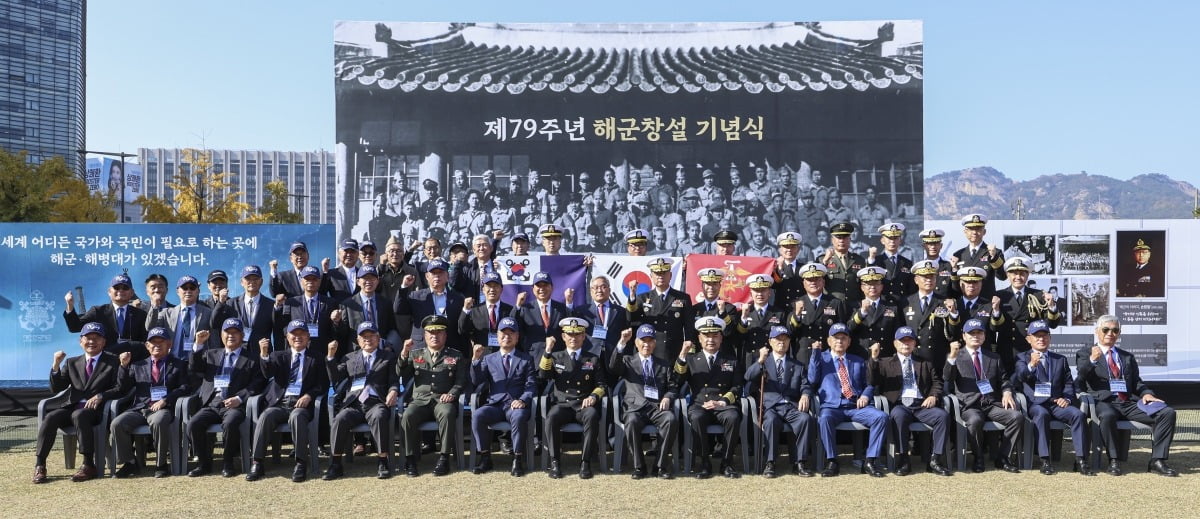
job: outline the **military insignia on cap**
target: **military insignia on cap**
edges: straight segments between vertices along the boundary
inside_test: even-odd
[[[846,222],[843,222],[832,225],[830,229],[830,234],[836,236],[847,236],[854,232],[855,228],[853,224]]]
[[[988,221],[987,218],[980,214],[970,214],[963,218],[962,223],[963,226],[969,228],[978,228],[986,226]]]
[[[956,272],[961,281],[974,282],[983,280],[987,274],[983,268],[971,266],[961,268]]]
[[[706,333],[719,332],[723,331],[724,325],[724,321],[712,316],[707,316],[699,319],[694,323],[694,326],[697,331],[701,333]]]
[[[780,234],[777,238],[777,245],[784,246],[796,245],[800,244],[800,237],[799,233],[789,231]]]
[[[724,273],[721,269],[713,268],[707,268],[699,271],[698,276],[702,282],[721,282],[724,277]]]
[[[886,223],[879,227],[877,231],[888,237],[898,237],[902,235],[905,229],[905,225],[898,223]]]
[[[925,259],[914,263],[911,272],[915,275],[936,275],[938,271],[938,265],[932,260]]]
[[[626,233],[624,238],[627,244],[643,244],[648,242],[647,230],[640,228],[638,229],[634,229]]]
[[[828,272],[828,268],[820,263],[811,262],[804,265],[800,268],[800,276],[804,279],[825,277]]]
[[[857,271],[857,276],[861,282],[873,282],[882,280],[886,274],[886,269],[876,266],[868,266]]]
[[[539,232],[540,236],[545,237],[551,237],[562,236],[562,232],[560,228],[553,224],[547,224],[542,226]]]
[[[672,264],[669,260],[659,257],[650,261],[647,265],[650,271],[656,273],[668,272],[672,269]]]
[[[944,231],[940,229],[928,229],[921,231],[920,236],[923,242],[928,243],[940,243],[944,235]]]
[[[449,322],[447,318],[440,315],[431,315],[424,318],[421,322],[422,329],[429,331],[442,331],[447,329]]]
[[[1016,256],[1005,261],[1004,265],[1004,269],[1006,272],[1014,270],[1023,270],[1028,271],[1030,270],[1029,261],[1027,258]]]
[[[761,289],[770,288],[773,283],[770,277],[762,274],[755,274],[746,278],[747,285],[752,289]]]
[[[576,317],[569,317],[561,320],[558,323],[563,332],[568,334],[583,333],[589,324],[583,319]]]
[[[726,245],[736,243],[738,239],[738,235],[734,232],[730,230],[721,230],[715,234],[714,239],[717,244]]]
[[[1150,250],[1150,246],[1142,239],[1138,238],[1133,248],[1134,251],[1145,250]]]

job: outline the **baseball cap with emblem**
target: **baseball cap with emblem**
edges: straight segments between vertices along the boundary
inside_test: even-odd
[[[1150,246],[1142,239],[1140,238],[1136,240],[1132,249],[1133,251],[1146,250],[1151,250]]]
[[[369,247],[373,250],[378,250],[374,242],[369,240],[365,240],[359,244],[359,251],[364,250]]]
[[[976,331],[984,331],[985,329],[984,325],[982,320],[973,318],[968,320],[964,323],[963,330],[964,333],[970,333]]]
[[[900,326],[896,331],[894,337],[895,340],[901,340],[907,338],[916,339],[917,337],[914,331],[911,327],[907,326]]]
[[[874,282],[882,280],[886,274],[886,269],[876,266],[868,266],[857,271],[857,276],[860,282]]]
[[[791,335],[787,327],[779,325],[771,326],[769,333],[769,338],[776,338],[782,335],[790,337]]]
[[[900,223],[888,222],[890,223],[885,223],[876,230],[884,236],[891,238],[896,238],[902,235],[905,230],[905,226]]]
[[[523,232],[519,232],[514,234],[510,241],[514,242],[519,240],[524,241],[528,243],[530,241],[528,235]]]
[[[486,284],[491,283],[502,284],[501,276],[495,272],[487,272],[482,274],[480,280],[481,284]]]
[[[724,328],[724,321],[713,316],[706,316],[698,319],[694,324],[695,329],[700,333],[707,333],[722,332]]]
[[[919,235],[924,243],[940,243],[945,233],[940,229],[924,229]]]
[[[636,338],[639,339],[647,338],[654,339],[655,337],[655,329],[653,325],[649,324],[643,324],[639,326],[636,332]]]
[[[1019,256],[1015,256],[1006,260],[1004,263],[1004,271],[1007,272],[1017,270],[1022,270],[1027,271],[1031,270],[1029,265],[1030,261],[1029,259]]]
[[[638,228],[628,231],[624,236],[625,242],[629,244],[643,244],[648,242],[648,235],[646,229]]]
[[[789,231],[777,235],[777,246],[786,246],[799,245],[801,242],[799,232]]]
[[[961,268],[957,271],[957,275],[960,281],[973,282],[982,281],[987,275],[986,270],[980,267],[969,266]]]
[[[301,241],[296,241],[291,244],[289,251],[290,253],[294,253],[300,250],[307,252],[307,247],[305,243]]]
[[[746,283],[749,288],[754,289],[764,289],[769,288],[774,284],[770,277],[763,274],[755,274],[746,278]]]
[[[544,238],[551,237],[561,237],[563,233],[561,229],[554,224],[544,224],[539,230],[539,235]]]
[[[800,267],[800,277],[805,279],[814,278],[821,278],[826,276],[828,272],[828,268],[823,264],[815,262],[809,262]]]
[[[984,228],[989,220],[985,216],[976,213],[977,214],[969,214],[962,219],[962,225],[967,228]]]
[[[830,228],[830,234],[833,236],[848,236],[854,232],[855,227],[852,223],[846,222],[841,222],[832,225]]]
[[[247,265],[242,269],[241,277],[244,278],[254,276],[262,277],[262,273],[261,268],[257,265]]]
[[[340,250],[358,250],[359,246],[357,240],[352,239],[348,239],[341,242]]]
[[[194,276],[186,275],[179,278],[177,282],[177,288],[181,288],[187,285],[199,285],[198,281]]]
[[[357,274],[359,278],[370,275],[378,277],[378,271],[375,265],[367,264],[360,267]]]
[[[147,341],[152,340],[150,339],[160,338],[168,340],[170,339],[170,334],[166,328],[162,327],[155,327],[147,332]]]
[[[446,317],[439,315],[430,315],[421,320],[421,328],[426,331],[443,331],[448,328],[449,322]]]
[[[519,331],[516,320],[511,317],[506,316],[500,320],[497,326],[498,331],[506,330]]]
[[[449,246],[448,252],[452,254],[454,253],[455,249],[460,249],[465,252],[469,250],[465,242],[460,241],[456,241]]]
[[[315,266],[309,265],[300,270],[300,274],[302,278],[315,277],[321,278],[321,273],[319,269]]]
[[[1027,335],[1032,336],[1038,333],[1044,332],[1048,334],[1050,333],[1050,329],[1046,321],[1040,319],[1031,322],[1027,328]]]
[[[110,286],[115,287],[123,285],[130,287],[132,287],[132,280],[128,275],[124,274],[118,274],[111,279]]]
[[[724,273],[721,269],[715,268],[707,268],[699,270],[698,274],[700,281],[706,283],[710,283],[721,282],[724,277]]]
[[[231,317],[226,319],[222,324],[221,331],[237,328],[236,329],[240,330],[244,327],[241,319],[235,317]]]
[[[658,273],[669,272],[672,267],[672,262],[662,257],[657,257],[647,263],[647,266],[651,272]]]
[[[841,323],[835,323],[830,326],[828,334],[829,338],[839,334],[844,334],[849,335],[849,329],[845,324]]]
[[[568,317],[560,320],[558,323],[563,333],[569,334],[584,333],[589,323],[585,320],[577,317]]]
[[[214,270],[209,273],[206,281],[210,283],[216,280],[228,280],[228,277],[224,270]]]
[[[356,331],[357,335],[361,335],[364,333],[369,331],[378,333],[378,329],[374,322],[370,321],[362,321],[357,327]]]
[[[97,322],[89,322],[84,325],[81,329],[79,336],[83,337],[90,334],[98,334],[104,337],[105,333],[105,328],[101,323]]]
[[[714,234],[714,240],[717,244],[726,245],[735,244],[738,240],[738,236],[736,232],[727,229],[723,229]]]
[[[308,334],[308,329],[307,324],[305,321],[297,319],[298,320],[293,320],[288,323],[286,329],[286,333],[290,334],[297,331],[302,331],[306,334]]]
[[[549,273],[543,271],[539,271],[534,274],[533,279],[533,284],[544,283],[551,284],[552,286],[553,282]]]
[[[915,262],[910,270],[913,275],[924,275],[929,276],[938,274],[938,264],[932,260],[926,259]]]
[[[435,270],[441,270],[445,271],[448,270],[448,266],[446,262],[440,258],[436,258],[426,263],[426,272],[431,272]]]

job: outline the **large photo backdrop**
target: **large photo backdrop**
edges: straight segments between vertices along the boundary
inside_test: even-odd
[[[922,101],[923,51],[920,21],[870,21],[862,22],[617,24],[549,24],[338,22],[335,27],[334,71],[336,107],[338,237],[385,241],[393,235],[408,244],[426,235],[459,242],[492,229],[528,233],[549,222],[566,229],[564,249],[575,252],[625,252],[620,236],[639,226],[652,233],[651,254],[676,256],[710,252],[711,235],[724,227],[740,231],[742,255],[774,255],[774,236],[785,230],[799,230],[807,247],[826,246],[818,230],[833,221],[859,222],[863,237],[872,236],[886,219],[920,226],[923,210]]]

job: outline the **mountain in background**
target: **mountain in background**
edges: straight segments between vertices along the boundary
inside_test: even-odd
[[[1013,181],[992,167],[978,167],[942,173],[925,179],[925,218],[930,219],[957,219],[967,214],[979,213],[995,219],[1014,219],[1014,203],[1020,198],[1024,203],[1022,219],[1057,220],[1085,219],[1192,219],[1193,198],[1197,188],[1187,182],[1174,180],[1164,174],[1143,174],[1126,181],[1088,173],[1044,175],[1028,181]]]

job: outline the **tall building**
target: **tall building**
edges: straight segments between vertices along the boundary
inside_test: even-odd
[[[303,224],[329,224],[334,222],[335,208],[334,186],[335,178],[335,153],[327,151],[305,152],[226,150],[206,150],[211,156],[213,171],[230,173],[228,180],[240,195],[239,199],[256,209],[262,205],[265,184],[274,180],[284,180],[291,196],[290,211],[303,215]],[[154,149],[140,148],[137,153],[142,166],[145,192],[147,196],[171,200],[174,194],[168,185],[181,170],[189,172],[190,164],[182,161],[184,149]]]
[[[62,157],[73,170],[83,174],[82,159],[78,152],[85,147],[86,0],[0,0],[0,147],[11,153],[28,152],[27,161],[37,164],[56,156]]]

